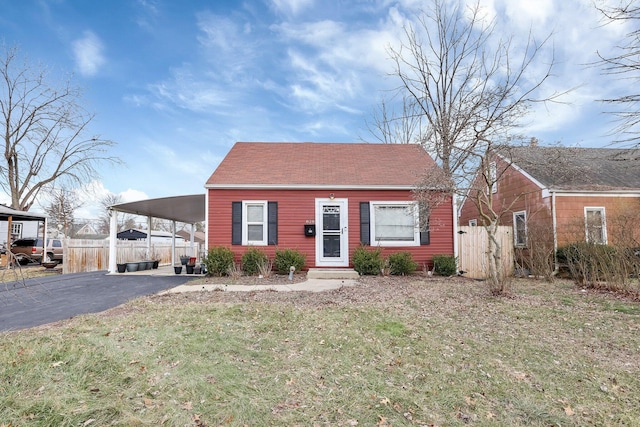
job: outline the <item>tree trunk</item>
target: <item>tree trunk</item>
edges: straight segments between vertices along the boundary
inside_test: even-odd
[[[497,238],[498,227],[499,225],[497,220],[494,220],[486,227],[488,239],[488,249],[487,258],[489,270],[489,275],[488,279],[490,291],[493,295],[503,295],[507,294],[509,290],[507,277],[503,273],[502,248],[500,243]]]

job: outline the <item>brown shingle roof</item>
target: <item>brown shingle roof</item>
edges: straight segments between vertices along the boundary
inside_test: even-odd
[[[546,187],[551,189],[568,190],[612,191],[617,190],[640,190],[640,151],[633,149],[592,148],[558,147],[539,147],[511,147],[504,154],[520,167]]]
[[[261,142],[238,142],[232,148],[208,180],[207,187],[242,186],[290,186],[294,187],[315,186],[388,186],[393,187],[400,186],[409,187],[415,185],[421,175],[433,168],[437,167],[434,161],[420,146],[399,144],[333,143],[283,143]]]

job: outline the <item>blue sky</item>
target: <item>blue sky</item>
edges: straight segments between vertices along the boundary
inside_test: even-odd
[[[390,76],[389,46],[398,46],[404,24],[414,20],[424,2],[419,0],[258,0],[236,1],[115,0],[103,1],[73,0],[0,0],[0,36],[8,46],[18,46],[31,62],[46,64],[54,75],[74,74],[74,83],[84,88],[86,107],[96,114],[90,132],[118,143],[112,154],[124,160],[124,166],[101,168],[101,177],[89,185],[87,204],[77,215],[90,218],[95,212],[92,202],[109,192],[122,195],[125,201],[203,192],[204,183],[235,141],[273,141],[356,142],[372,139],[366,125],[380,99],[399,83]],[[601,113],[605,107],[597,101],[625,88],[625,83],[602,75],[597,68],[585,66],[597,59],[596,50],[609,53],[627,30],[621,25],[603,26],[591,0],[480,0],[488,16],[495,16],[500,33],[513,36],[516,46],[526,40],[529,28],[538,39],[552,33],[557,67],[547,89],[560,91],[576,88],[558,104],[535,106],[522,133],[539,139],[544,144],[559,142],[565,145],[602,146],[609,144],[610,117]]]

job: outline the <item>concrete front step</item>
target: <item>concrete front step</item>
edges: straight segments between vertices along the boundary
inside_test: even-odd
[[[346,268],[310,268],[307,273],[307,279],[351,279],[355,280],[359,278],[359,274],[355,270]]]

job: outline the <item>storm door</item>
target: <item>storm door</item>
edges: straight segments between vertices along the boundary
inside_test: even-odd
[[[347,267],[349,262],[348,251],[348,204],[347,199],[316,199],[316,265],[320,267],[324,266]]]

